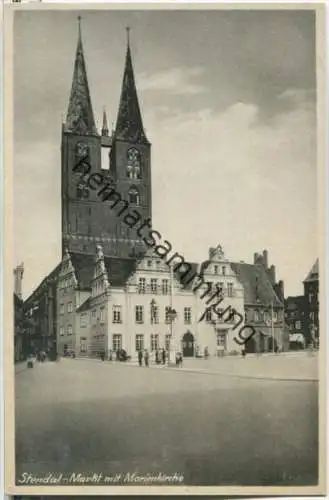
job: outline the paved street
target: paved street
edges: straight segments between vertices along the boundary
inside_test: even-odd
[[[183,475],[185,484],[199,485],[311,485],[317,482],[318,386],[316,382],[262,380],[203,373],[173,369],[141,368],[137,366],[96,361],[63,359],[58,363],[37,364],[33,370],[22,371],[16,375],[16,433],[17,477],[23,472],[39,474],[53,472],[101,472],[108,475],[131,472],[172,474],[176,472]],[[249,360],[238,359],[236,363],[250,362]]]

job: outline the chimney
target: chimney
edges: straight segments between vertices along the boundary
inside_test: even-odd
[[[279,288],[282,299],[284,299],[284,283],[281,279],[278,283],[278,288]]]
[[[254,253],[254,264],[257,264],[258,262],[258,257],[259,257],[258,253]]]
[[[274,265],[271,265],[267,272],[272,285],[274,285],[276,282],[276,270]]]
[[[284,301],[284,283],[281,279],[278,283],[273,286],[276,293],[278,297],[281,301]]]
[[[22,263],[14,269],[14,291],[17,296],[21,299],[22,299],[22,282],[24,271],[24,264]]]
[[[268,252],[267,250],[263,250],[263,264],[266,270],[268,269]]]

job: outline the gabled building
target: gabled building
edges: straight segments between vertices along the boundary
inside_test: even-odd
[[[296,350],[297,349],[301,349],[305,347],[305,333],[307,329],[306,302],[304,294],[300,296],[294,296],[288,297],[285,301],[285,322],[289,331],[289,341],[290,349]]]
[[[305,331],[306,343],[318,346],[320,333],[319,328],[319,263],[317,259],[303,282],[304,286],[305,308]]]
[[[241,315],[243,326],[243,288],[221,250],[213,249],[209,259],[203,265],[198,267],[194,264],[188,280],[183,279],[182,268],[175,270],[175,265],[170,266],[153,251],[149,251],[138,260],[116,259],[106,257],[99,245],[96,255],[91,295],[77,311],[80,318],[76,336],[77,351],[78,355],[96,356],[103,351],[106,356],[123,348],[131,357],[136,357],[139,350],[147,349],[152,353],[161,348],[171,351],[180,352],[186,357],[202,354],[206,347],[210,355],[216,355],[220,346],[225,352],[240,351],[239,347],[234,341],[234,313],[228,322],[214,314],[209,307],[208,299],[213,296],[215,285],[219,285],[223,291],[223,299],[220,305],[223,309],[233,306],[234,312]]]
[[[59,263],[52,271],[41,283],[33,293],[28,298],[24,303],[24,311],[27,322],[27,328],[30,348],[30,352],[36,352],[40,350],[44,350],[48,352],[54,357],[56,352],[57,322],[57,284],[60,268]]]
[[[246,344],[246,352],[271,352],[275,351],[277,347],[283,350],[288,350],[289,346],[289,341],[287,333],[284,326],[284,304],[279,298],[273,286],[273,282],[270,278],[267,271],[262,262],[257,264],[249,264],[242,262],[237,263],[230,263],[238,279],[242,283],[244,291],[244,305],[245,323],[251,326],[255,329],[256,333]]]
[[[264,270],[265,270],[269,280],[277,296],[281,302],[284,302],[284,283],[282,280],[276,281],[276,268],[273,264],[269,267],[268,256],[268,250],[263,250],[263,253],[254,253],[254,264],[263,266]]]
[[[21,298],[14,292],[13,296],[14,306],[14,361],[17,362],[23,359],[25,354],[26,333],[25,326],[25,320],[24,315],[23,302]]]
[[[14,361],[16,362],[21,360],[24,355],[24,345],[26,336],[25,327],[23,304],[22,295],[22,283],[24,271],[24,265],[23,263],[14,268],[14,292],[13,296],[14,316]]]

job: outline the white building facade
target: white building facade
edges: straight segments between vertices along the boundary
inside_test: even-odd
[[[243,288],[236,277],[220,247],[212,251],[206,270],[202,275],[202,265],[197,268],[197,274],[188,276],[188,287],[175,272],[175,262],[170,266],[151,250],[140,260],[136,262],[127,279],[120,283],[117,278],[112,280],[109,258],[105,257],[100,246],[97,250],[91,295],[77,311],[77,317],[75,339],[77,355],[87,355],[93,357],[103,352],[107,357],[123,348],[132,358],[137,357],[138,351],[147,349],[151,354],[162,348],[172,353],[181,352],[184,357],[203,356],[206,349],[210,356],[240,350],[240,346],[234,341],[238,330],[244,325],[244,309]],[[222,290],[221,294],[216,296],[216,286]],[[211,307],[217,303],[216,313]],[[180,271],[184,268],[182,264]]]

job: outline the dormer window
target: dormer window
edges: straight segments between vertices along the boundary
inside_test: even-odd
[[[226,268],[224,265],[222,268],[222,275],[225,276],[226,274]]]
[[[214,265],[214,274],[217,275],[218,273],[218,265]]]
[[[129,190],[128,195],[129,204],[139,206],[140,204],[140,198],[138,190],[134,187],[133,187]]]

